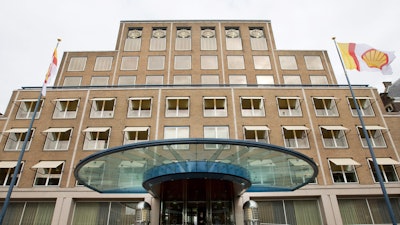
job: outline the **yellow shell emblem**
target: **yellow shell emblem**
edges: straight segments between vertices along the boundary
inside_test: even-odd
[[[366,64],[371,68],[377,68],[382,69],[383,66],[387,65],[389,60],[389,56],[385,53],[375,49],[371,49],[363,53],[361,57]]]

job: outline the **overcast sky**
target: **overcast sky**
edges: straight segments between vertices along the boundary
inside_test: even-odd
[[[380,50],[395,51],[396,59],[392,62],[393,75],[347,71],[352,84],[368,84],[383,92],[383,81],[394,81],[400,78],[400,0],[237,0],[72,0],[18,0],[16,1],[3,1],[0,11],[0,66],[3,80],[0,84],[0,113],[5,111],[13,90],[23,87],[42,85],[58,37],[63,38],[58,49],[60,62],[64,51],[89,51],[114,50],[120,21],[125,20],[265,20],[271,20],[277,48],[283,50],[327,50],[339,84],[347,84],[332,38],[335,35],[337,42],[347,42],[366,43]]]

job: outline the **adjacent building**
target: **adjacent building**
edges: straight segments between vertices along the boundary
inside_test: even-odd
[[[334,225],[351,224],[391,224],[389,217],[353,99],[347,85],[338,85],[327,52],[323,50],[280,50],[276,48],[271,22],[267,20],[219,21],[200,21],[121,21],[115,50],[102,51],[64,52],[53,87],[48,87],[46,96],[37,102],[41,87],[24,87],[14,91],[6,111],[0,121],[1,130],[0,143],[0,198],[5,198],[36,104],[40,104],[23,159],[4,224],[39,224],[66,225],[89,224],[135,224],[138,216],[137,203],[145,201],[151,208],[151,225],[245,224],[244,204],[250,200],[257,202],[260,224]],[[159,197],[139,190],[128,193],[99,193],[84,186],[75,176],[75,169],[81,160],[106,149],[132,144],[163,140],[188,139],[229,139],[271,144],[308,156],[318,167],[318,176],[308,184],[294,191],[248,191],[239,194],[233,191],[233,184],[224,179],[183,179],[163,181]],[[400,222],[399,147],[399,134],[400,114],[386,110],[376,89],[365,85],[354,85],[353,89],[371,141],[396,217]],[[280,172],[274,160],[248,161],[252,185],[264,184],[277,185],[277,176]],[[121,160],[118,165],[117,182],[123,185],[140,185],[144,162]],[[107,164],[99,162],[86,167],[88,176],[84,183],[106,185],[100,178],[107,173]],[[304,163],[293,160],[288,162],[289,173],[287,182],[295,183],[308,175],[302,172]],[[202,150],[222,154],[225,147],[210,144]],[[129,176],[133,171],[138,177]]]

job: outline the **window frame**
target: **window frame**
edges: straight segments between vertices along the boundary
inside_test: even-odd
[[[17,102],[20,102],[17,113],[16,114],[16,119],[31,119],[34,113],[35,108],[38,101],[37,99],[24,99],[20,100],[17,100]],[[35,119],[39,119],[41,114],[42,109],[44,105],[44,100],[42,99],[40,99],[38,109],[35,116]]]
[[[379,169],[381,173],[382,178],[384,183],[396,183],[400,182],[399,177],[394,164],[379,164],[378,162]],[[374,182],[377,183],[379,182],[376,173],[375,168],[373,164],[373,162],[371,158],[368,158],[367,161],[368,161],[368,165],[370,169],[371,175],[373,179]],[[395,180],[389,180],[388,178],[389,173],[392,173],[392,175]]]
[[[268,144],[270,143],[269,136],[270,129],[266,126],[243,126],[243,136],[244,140],[246,140],[264,143]],[[254,132],[254,138],[248,138],[251,132],[252,135]],[[265,134],[262,134],[263,133]]]
[[[15,164],[15,166],[5,167],[1,167],[0,170],[0,176],[3,178],[0,178],[4,181],[0,184],[1,187],[5,187],[10,186],[16,166]],[[21,162],[20,166],[19,171],[17,174],[16,183],[15,181],[15,186],[18,186],[19,181],[23,170],[24,164],[24,162]],[[17,161],[1,161],[0,163],[3,162],[8,162],[17,164]]]
[[[167,97],[166,96],[165,117],[189,117],[190,113],[190,97]],[[175,105],[175,109],[171,108]],[[182,104],[180,103],[183,102]]]
[[[54,168],[49,168],[45,167],[41,168],[35,168],[36,170],[35,176],[33,184],[34,187],[41,187],[46,186],[44,187],[53,186],[60,186],[63,172],[64,170],[65,161],[63,161],[60,165]],[[56,184],[49,184],[49,181],[57,179],[58,179],[58,183]],[[38,179],[44,179],[46,183],[42,184],[38,184]]]
[[[310,129],[305,127],[303,128],[291,128],[291,126],[282,126],[282,133],[284,141],[284,144],[286,148],[299,149],[309,149],[310,145],[307,132]],[[292,145],[289,143],[294,143],[294,146],[290,146]]]
[[[376,126],[365,126],[370,142],[371,146],[375,148],[387,148],[386,140],[385,139],[382,130],[383,130],[387,129],[382,127]],[[360,141],[363,148],[368,148],[368,146],[366,138],[363,131],[362,126],[356,126],[357,130]],[[377,145],[378,142],[382,143],[381,145]]]
[[[369,97],[355,97],[360,110],[361,116],[366,117],[374,117],[375,115],[373,107],[371,101],[373,98]],[[353,117],[358,117],[358,115],[356,107],[354,104],[354,102],[353,97],[349,97],[347,98],[350,110]]]
[[[147,118],[151,117],[152,113],[152,108],[153,98],[151,97],[131,97],[128,99],[129,103],[128,106],[128,110],[127,117],[130,118]],[[145,101],[149,101],[149,105],[148,109],[143,109],[143,102]],[[139,103],[136,110],[135,108],[134,110],[135,105],[132,103],[136,102],[137,100]]]
[[[299,97],[276,97],[277,104],[278,108],[279,116],[282,117],[300,117],[302,116],[301,101],[300,102],[301,98]],[[282,102],[280,102],[280,98],[283,102],[283,100],[286,100],[286,104],[285,104]],[[295,101],[294,105],[289,101]],[[287,108],[284,107],[287,106]]]
[[[129,144],[141,142],[150,140],[149,139],[150,131],[150,127],[127,127],[123,130],[124,134],[124,138],[123,143],[124,145]],[[142,133],[146,133],[146,139],[141,139],[140,137],[144,136],[143,135]],[[129,138],[131,137],[134,137],[134,139]],[[133,134],[135,135],[132,135]]]
[[[265,112],[265,99],[262,97],[240,97],[240,104],[242,117],[265,117],[266,113]],[[259,100],[259,103],[257,109],[256,107],[255,100]],[[249,104],[244,104],[244,101],[248,101],[251,103]],[[248,108],[244,108],[248,106],[246,105],[250,105],[249,106]]]
[[[52,118],[55,119],[72,119],[76,118],[80,102],[80,99],[78,98],[74,98],[76,99],[57,99],[53,100],[55,103],[55,107],[54,109]],[[75,102],[76,102],[76,104],[72,103]],[[64,102],[66,103],[61,103]]]
[[[320,133],[321,135],[324,148],[349,148],[346,135],[346,130],[348,130],[348,129],[344,127],[340,128],[335,128],[336,126],[331,127],[329,126],[320,126]],[[340,143],[344,143],[341,146]],[[333,144],[328,144],[328,143],[332,143]]]
[[[338,117],[339,115],[337,108],[336,99],[338,98],[332,97],[312,97],[315,113],[317,117]],[[318,102],[320,101],[321,103]]]
[[[111,127],[88,127],[87,129],[83,130],[85,138],[84,141],[83,146],[83,150],[100,150],[107,149],[109,145],[111,133]],[[102,146],[101,143],[104,142]]]
[[[229,126],[225,125],[218,126],[206,125],[207,126],[203,126],[203,137],[206,138],[218,138],[229,139]],[[205,150],[210,150],[225,149],[229,149],[230,147],[229,145],[215,144],[205,144],[204,147]],[[210,130],[213,130],[214,133],[210,132]],[[224,136],[225,132],[227,136]],[[214,135],[208,135],[210,134],[216,134]],[[209,129],[208,131],[206,130]]]
[[[91,105],[90,118],[113,118],[114,116],[116,105],[116,98],[93,98],[89,100],[93,101],[92,102]],[[112,106],[112,110],[109,110],[110,106],[111,104]],[[100,105],[98,104],[99,102],[100,104]]]
[[[350,183],[354,184],[355,183],[359,183],[359,181],[355,165],[339,165],[335,164],[334,159],[328,159],[329,169],[331,174],[332,180],[333,183],[337,183],[341,184],[346,183]],[[352,176],[354,179],[354,181],[349,180]]]
[[[227,102],[227,98],[225,97],[203,97],[203,116],[206,117],[227,117],[228,115]],[[223,107],[218,106],[217,102],[218,100],[222,100],[223,102]],[[213,108],[209,108],[208,105],[211,105],[207,102],[211,102],[212,100],[213,102],[212,104]]]
[[[10,133],[8,135],[8,136],[4,149],[4,151],[21,151],[23,146],[24,141],[28,133],[29,129],[30,128],[13,128],[4,132]],[[32,127],[30,134],[30,136],[25,147],[25,151],[29,151],[33,136],[34,136],[35,129],[33,128]],[[13,148],[9,148],[13,146],[16,146]],[[22,131],[22,129],[26,130],[27,131]]]

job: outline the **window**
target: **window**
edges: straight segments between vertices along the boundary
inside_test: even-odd
[[[153,28],[151,40],[150,38],[150,51],[162,51],[166,50],[166,28]]]
[[[257,70],[270,70],[272,69],[271,65],[270,58],[269,56],[253,56],[254,69],[255,68]]]
[[[261,116],[265,116],[264,103],[264,99],[261,97],[242,97],[240,98],[241,104],[241,110],[242,116],[247,117]]]
[[[226,37],[225,42],[226,40],[226,49],[229,50],[242,50],[242,40],[240,36],[240,33],[239,28],[225,28],[225,33]]]
[[[85,133],[85,138],[84,143],[83,150],[102,150],[107,148],[109,143],[110,129],[110,127],[89,127],[82,131]]]
[[[203,130],[204,134],[204,138],[216,138],[229,139],[229,127],[227,126],[204,126]],[[227,149],[230,147],[228,146],[227,146],[219,144],[206,144],[205,147],[205,149]]]
[[[358,182],[358,178],[356,173],[355,166],[359,166],[360,164],[352,159],[348,158],[335,158],[333,159],[329,159],[329,166],[331,173],[332,178],[334,183],[356,183]]]
[[[119,222],[117,224],[125,225],[134,224],[136,221],[136,212],[138,212],[138,216],[145,216],[136,210],[136,202],[119,202],[121,201],[113,202],[82,202],[76,201],[75,203],[73,216],[72,221],[72,225],[91,224],[96,224],[100,225],[109,224],[116,224],[115,220]]]
[[[114,115],[115,101],[117,100],[114,98],[95,98],[90,100],[92,100],[92,105],[91,109],[90,118],[112,118]]]
[[[302,160],[296,159],[288,159],[289,168],[290,174],[290,179],[292,184],[296,184],[298,185],[302,184],[307,181],[307,179],[311,177],[310,170],[306,169],[309,167],[308,163]],[[316,183],[316,179],[312,180],[311,179],[310,183]]]
[[[20,103],[16,117],[16,119],[31,119],[35,110],[36,105],[38,101],[36,100],[38,99],[25,99],[23,100],[18,100]],[[40,100],[39,103],[38,109],[35,116],[35,119],[38,119],[40,117],[42,106],[43,108],[43,100]]]
[[[94,76],[91,78],[91,82],[90,85],[93,86],[101,86],[108,85],[109,77],[107,76]]]
[[[298,68],[295,56],[279,56],[279,60],[281,67],[282,70],[297,70]]]
[[[85,69],[87,58],[88,57],[71,57],[70,60],[67,71],[84,71]]]
[[[309,70],[322,70],[324,69],[323,66],[320,56],[304,56],[304,59],[306,64],[306,68]]]
[[[386,202],[384,198],[369,197],[367,198],[355,198],[351,199],[347,198],[338,198],[338,203],[343,224],[392,224],[389,213],[386,206]],[[394,214],[395,218],[400,218],[400,198],[392,198],[392,196],[389,200],[393,209]]]
[[[12,128],[14,129],[7,130],[4,132],[9,133],[7,141],[5,146],[5,150],[11,150],[9,151],[15,150],[13,151],[17,150],[17,151],[22,149],[24,141],[27,135],[28,129],[29,128]],[[31,132],[30,131],[30,136],[28,137],[26,147],[25,149],[28,150],[30,150],[29,149],[34,131],[33,128]]]
[[[191,68],[191,56],[175,56],[175,60],[174,69],[177,70],[190,70]]]
[[[246,75],[229,75],[229,84],[237,85],[240,84],[247,84],[247,79]]]
[[[65,77],[64,80],[63,86],[68,86],[72,87],[75,86],[79,86],[81,85],[82,77],[72,76],[67,76],[69,77]]]
[[[0,186],[9,186],[11,183],[14,172],[17,165],[17,161],[1,161],[0,164]],[[19,184],[18,183],[19,178],[24,164],[23,165],[23,161],[20,166],[20,168],[18,172],[16,181],[15,185]]]
[[[188,117],[189,115],[189,97],[167,97],[166,102],[166,117]]]
[[[348,129],[346,127],[340,126],[322,126],[320,127],[321,131],[324,145],[325,148],[347,148],[348,146],[346,138],[345,133]]]
[[[376,158],[377,163],[379,167],[383,181],[384,182],[386,183],[391,182],[398,182],[399,180],[395,167],[395,165],[400,165],[400,163],[390,158]],[[379,182],[378,179],[376,171],[371,158],[368,159],[368,160],[371,171],[373,175],[374,181],[375,182]]]
[[[217,43],[215,35],[215,28],[209,28],[203,27],[205,28],[201,28],[201,50],[217,50]]]
[[[189,126],[181,126],[179,127],[164,127],[164,139],[168,139],[185,138],[189,138]],[[189,149],[189,145],[183,144],[178,144],[176,145],[164,146],[164,149],[170,149],[168,150],[175,149],[181,149],[179,150]]]
[[[290,148],[309,148],[309,143],[307,135],[307,130],[309,130],[310,129],[304,126],[283,126],[283,134],[285,143],[285,147]]]
[[[322,209],[321,209],[319,204],[319,200],[315,199],[298,199],[294,200],[283,200],[261,201],[257,201],[259,209],[259,219],[260,223],[271,224],[300,224],[315,225],[319,225],[323,224],[321,213]]]
[[[146,85],[162,85],[163,83],[163,76],[161,75],[148,75],[150,76],[146,76]]]
[[[175,75],[174,78],[174,85],[190,85],[191,83],[191,75]]]
[[[150,70],[164,70],[165,56],[149,56],[148,59],[148,65],[147,69]]]
[[[189,28],[177,28],[176,38],[175,45],[175,50],[179,51],[182,50],[191,50],[191,29]]]
[[[95,65],[94,67],[94,71],[111,71],[113,59],[113,57],[96,57]]]
[[[276,177],[275,175],[277,171],[275,170],[276,166],[270,159],[265,159],[261,160],[248,160],[248,170],[252,179],[252,185],[256,186],[260,184],[268,184],[272,186],[276,186]]]
[[[386,147],[386,143],[382,133],[382,130],[386,130],[386,128],[379,126],[365,126],[366,131],[372,147]],[[361,126],[358,126],[357,128],[361,141],[362,145],[364,148],[368,148],[368,143]]]
[[[141,40],[142,32],[142,28],[130,28],[127,34],[127,38],[125,40],[124,51],[140,51],[141,47]]]
[[[245,69],[244,58],[243,56],[227,56],[228,69],[232,69],[234,70],[241,69]]]
[[[339,116],[336,105],[335,98],[333,97],[314,97],[313,100],[314,105],[316,114],[318,116]]]
[[[128,118],[133,117],[151,117],[152,102],[152,98],[146,97],[144,98],[129,98],[129,105],[128,114]]]
[[[267,44],[263,28],[250,28],[250,37],[251,49],[254,50],[268,50]]]
[[[270,129],[266,126],[244,126],[244,139],[247,140],[265,143],[269,143],[269,135],[268,133]]]
[[[298,97],[279,97],[277,98],[278,104],[279,116],[302,116],[302,113],[300,105],[300,98]]]
[[[203,98],[204,109],[203,112],[205,117],[218,117],[227,116],[227,111],[226,98],[224,97],[207,97]]]
[[[131,57],[124,56],[126,57],[122,57],[121,65],[120,70],[126,71],[127,70],[138,70],[139,56],[129,56]]]
[[[102,184],[104,173],[105,165],[104,167],[105,162],[103,161],[91,161],[83,167],[82,168],[80,172],[80,174],[84,174],[83,176],[86,178],[87,184],[95,186],[103,185]],[[76,185],[80,185],[79,183]],[[100,173],[100,177],[99,175]]]
[[[127,75],[128,76],[119,76],[118,81],[118,85],[135,85],[136,83],[136,76],[132,75],[131,76]]]
[[[302,84],[300,75],[283,75],[283,78],[284,84]]]
[[[140,142],[149,140],[149,127],[127,127],[123,130],[124,132],[124,140],[123,145],[128,144]]]
[[[311,84],[316,85],[327,85],[328,83],[327,77],[324,75],[310,75],[310,80]]]
[[[204,84],[219,84],[219,76],[217,75],[201,75],[201,83]]]
[[[56,99],[55,102],[55,108],[53,114],[53,119],[61,119],[76,118],[77,113],[79,104],[79,99]]]
[[[44,148],[44,150],[67,150],[69,146],[71,136],[72,132],[72,128],[51,128],[44,131],[42,132],[47,133]]]
[[[206,70],[217,70],[218,68],[218,57],[216,56],[201,56],[201,69]]]
[[[273,85],[274,83],[274,79],[273,75],[256,75],[257,84],[262,85]]]
[[[131,161],[127,161],[123,160],[119,165],[119,170],[118,185],[121,187],[142,187],[142,176],[145,172],[146,165],[146,161],[137,161],[139,160]],[[127,224],[123,224],[126,225],[130,225],[131,223]]]
[[[36,169],[36,174],[34,182],[34,186],[59,186],[64,165],[64,161],[41,161],[32,167],[32,169]]]
[[[374,112],[370,101],[370,98],[366,97],[356,97],[356,101],[358,106],[359,106],[360,112],[362,116],[374,116]],[[356,106],[352,97],[349,97],[348,100],[351,110],[353,116],[358,116]]]
[[[21,225],[30,224],[51,225],[55,207],[55,200],[48,201],[43,199],[41,202],[20,202],[22,201],[11,202],[7,208],[4,219],[4,224],[12,224]]]

